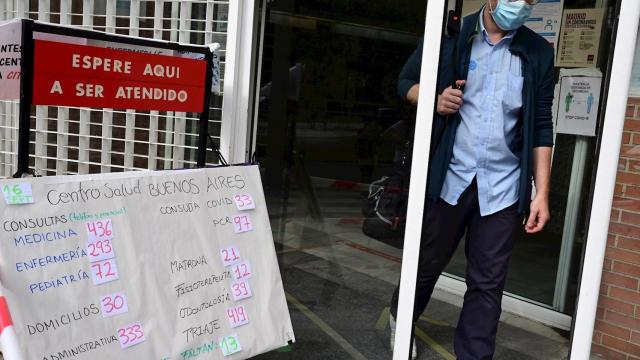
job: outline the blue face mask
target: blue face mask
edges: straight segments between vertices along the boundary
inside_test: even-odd
[[[522,26],[529,18],[533,7],[523,0],[512,1],[506,0],[499,0],[497,6],[490,13],[492,17],[498,26],[505,31],[514,30]],[[488,3],[491,7],[491,2]]]

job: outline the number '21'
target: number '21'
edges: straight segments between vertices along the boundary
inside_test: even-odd
[[[237,260],[241,258],[236,254],[235,248],[231,247],[233,248],[228,249],[224,249],[222,250],[224,258],[224,262],[232,262]]]

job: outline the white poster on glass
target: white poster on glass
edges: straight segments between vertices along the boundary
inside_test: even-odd
[[[599,45],[604,12],[603,8],[596,9],[581,9],[565,10],[563,16],[562,25],[556,59],[556,66],[561,67],[595,67],[598,59]]]
[[[556,51],[561,23],[564,0],[541,0],[533,8],[531,16],[525,25],[547,40]]]
[[[14,179],[0,181],[3,198],[0,202],[2,240],[0,244],[0,292],[6,300],[24,359],[58,360],[159,359],[245,359],[286,345],[294,336],[278,265],[264,196],[257,166],[232,166],[197,170],[122,173]],[[0,300],[0,317],[6,309]]]
[[[565,69],[562,69],[560,79],[560,88],[557,100],[558,111],[557,114],[557,124],[556,129],[558,133],[586,136],[595,136],[598,113],[602,75],[597,69],[574,69],[569,72]]]
[[[0,22],[0,100],[18,100],[20,97],[20,85],[21,69],[20,65],[21,57],[21,22],[17,20],[6,22]]]

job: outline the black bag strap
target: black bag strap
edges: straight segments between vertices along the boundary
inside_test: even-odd
[[[220,165],[224,166],[228,166],[229,165],[228,163],[218,148],[215,147],[215,143],[214,140],[210,134],[208,134],[208,137],[211,143],[211,147],[218,160]]]
[[[447,24],[446,28],[448,37],[453,40],[454,44],[452,53],[453,57],[453,61],[454,77],[452,85],[455,89],[456,85],[455,82],[457,78],[458,62],[459,55],[458,48],[459,35],[461,30],[461,18],[460,14],[461,12],[462,2],[457,0],[456,6],[456,10],[450,10],[448,14]]]

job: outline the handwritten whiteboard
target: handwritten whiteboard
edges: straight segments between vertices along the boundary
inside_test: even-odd
[[[235,166],[209,169],[16,179],[0,181],[5,199],[1,199],[0,278],[24,356],[29,359],[243,359],[281,347],[294,337],[278,266],[259,173],[256,166]],[[25,197],[25,204],[8,205],[7,194],[14,203]],[[14,195],[29,188],[32,196]]]

